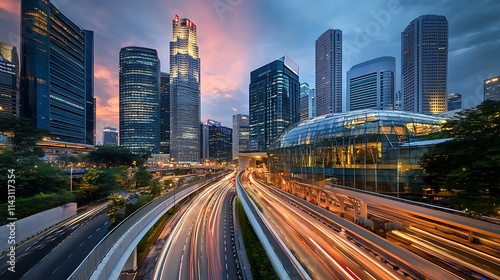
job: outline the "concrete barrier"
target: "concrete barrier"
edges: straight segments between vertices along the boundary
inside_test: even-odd
[[[77,211],[77,203],[69,203],[64,205],[41,212],[35,214],[19,220],[15,221],[15,243],[17,244],[46,229],[75,215]],[[5,237],[0,240],[0,251],[4,251],[13,244],[8,244],[8,237],[10,234],[11,229],[9,227],[9,223],[0,227],[0,236]]]

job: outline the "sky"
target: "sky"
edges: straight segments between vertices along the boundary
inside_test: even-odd
[[[500,75],[500,7],[497,0],[385,0],[381,1],[365,0],[352,1],[346,0],[184,0],[51,0],[53,4],[82,28],[94,31],[95,80],[94,93],[97,100],[97,142],[101,143],[103,126],[118,127],[119,100],[118,77],[119,50],[126,46],[138,46],[156,49],[159,54],[162,72],[169,72],[169,44],[172,34],[172,21],[175,15],[192,20],[197,26],[197,35],[201,65],[202,121],[209,119],[220,121],[225,126],[232,127],[232,114],[248,114],[248,89],[250,72],[284,55],[288,56],[300,66],[299,82],[308,82],[314,89],[315,77],[315,41],[326,29],[341,29],[343,34],[343,90],[345,95],[345,74],[353,65],[382,56],[392,56],[396,58],[396,90],[400,90],[401,33],[412,20],[423,14],[437,14],[446,16],[449,23],[448,90],[462,94],[464,108],[472,107],[483,101],[483,83],[486,78]],[[20,39],[20,0],[0,0],[0,41],[19,47]]]

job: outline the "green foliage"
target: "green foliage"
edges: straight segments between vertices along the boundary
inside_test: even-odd
[[[171,179],[167,179],[163,181],[163,186],[168,189],[175,188],[176,186],[176,182]]]
[[[84,176],[80,185],[80,189],[84,191],[86,196],[91,200],[107,196],[111,192],[119,188],[119,184],[118,183],[113,175],[113,171],[107,170],[100,170],[92,168],[88,168]]]
[[[132,153],[128,148],[120,146],[97,146],[95,150],[88,153],[87,158],[88,161],[97,165],[101,167],[107,167],[128,166],[132,166],[134,162],[140,158],[136,154]]]
[[[137,188],[144,187],[148,186],[153,178],[153,175],[149,172],[147,170],[144,166],[140,166],[136,172],[135,171],[134,177],[136,184],[136,186]]]
[[[54,193],[48,194],[40,193],[36,195],[30,197],[24,198],[17,198],[15,203],[16,207],[16,218],[21,219],[28,216],[56,207],[66,204],[75,200],[75,198],[73,194],[69,192],[62,192],[60,193]],[[6,221],[8,216],[7,213],[7,203],[0,204],[0,209],[5,209],[2,211],[0,211],[0,221]]]
[[[153,197],[159,197],[163,189],[162,184],[157,180],[156,180],[152,182],[149,187],[150,192]]]
[[[126,206],[125,213],[125,217],[127,217],[140,208],[152,200],[154,198],[150,195],[143,195],[139,197],[135,203],[127,203]]]
[[[60,193],[70,189],[69,175],[64,174],[62,170],[50,166],[33,154],[23,151],[19,152],[8,150],[4,150],[0,155],[0,181],[7,183],[8,170],[14,170],[16,191],[17,197],[27,197],[35,195],[39,193]],[[6,201],[7,192],[1,192],[0,197],[2,201]]]
[[[21,151],[34,153],[39,156],[44,156],[40,149],[36,147],[36,142],[40,140],[45,136],[49,136],[50,132],[46,130],[40,129],[30,124],[29,120],[23,118],[19,118],[12,116],[0,116],[0,133],[10,137],[14,152],[19,152]]]
[[[422,158],[421,164],[426,171],[426,181],[436,189],[445,188],[453,191],[457,194],[451,200],[462,210],[466,209],[474,214],[498,216],[500,201],[500,180],[498,180],[498,170],[500,170],[500,102],[487,100],[475,108],[467,110],[459,114],[459,117],[444,124],[443,128],[449,132],[453,139],[439,144]]]
[[[271,263],[268,258],[263,247],[262,246],[249,221],[245,213],[242,205],[238,197],[235,204],[235,211],[239,221],[245,247],[248,259],[250,264],[253,279],[279,279],[274,270]]]
[[[127,200],[120,195],[115,193],[108,196],[108,200],[110,201],[109,208],[107,215],[111,220],[112,224],[112,227],[116,226],[122,219],[123,218],[119,216],[119,212],[125,205],[126,201]]]
[[[187,184],[187,182],[185,178],[179,178],[177,182],[177,186],[180,187],[181,187]]]

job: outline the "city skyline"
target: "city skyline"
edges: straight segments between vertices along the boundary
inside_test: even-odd
[[[500,71],[495,51],[500,47],[500,41],[494,34],[500,30],[500,21],[496,18],[500,8],[489,1],[469,3],[465,1],[458,2],[387,1],[354,6],[346,1],[313,6],[296,1],[283,6],[276,2],[225,1],[177,3],[172,2],[144,5],[130,1],[125,5],[119,5],[114,1],[99,4],[95,1],[80,2],[69,0],[52,1],[65,14],[83,28],[95,31],[95,96],[97,100],[97,136],[101,135],[103,126],[118,126],[118,54],[120,48],[130,45],[156,49],[159,54],[163,71],[168,72],[168,43],[171,37],[170,21],[176,13],[191,19],[198,25],[198,43],[202,60],[201,78],[202,108],[202,121],[215,118],[228,127],[234,114],[248,114],[248,87],[251,71],[256,68],[285,54],[295,60],[300,68],[300,82],[314,83],[314,41],[327,29],[341,29],[343,34],[343,82],[347,71],[353,65],[381,56],[395,56],[397,65],[396,90],[400,90],[400,34],[411,21],[423,14],[438,14],[446,16],[449,23],[448,91],[463,94],[463,108],[471,107],[482,101],[484,80],[498,75]],[[0,2],[0,41],[19,47],[19,2],[12,0]],[[96,15],[88,18],[89,11]],[[198,9],[189,9],[195,4]],[[345,84],[343,90],[345,96]]]

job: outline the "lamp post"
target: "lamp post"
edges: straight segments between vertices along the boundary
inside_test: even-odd
[[[72,192],[72,182],[73,166],[71,162],[70,167],[70,192]]]
[[[397,196],[399,199],[400,193],[400,166],[401,164],[398,160],[397,167]]]

